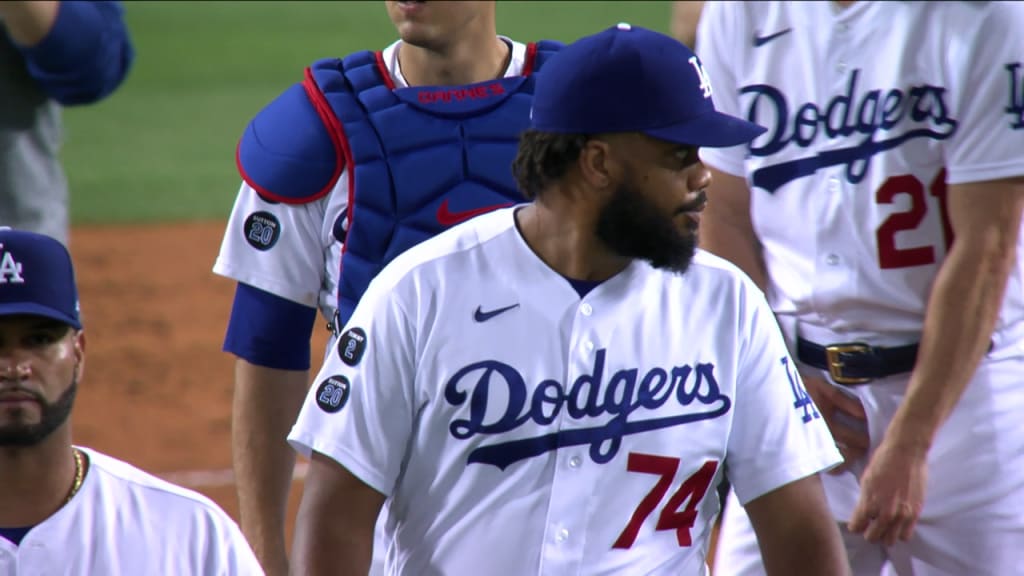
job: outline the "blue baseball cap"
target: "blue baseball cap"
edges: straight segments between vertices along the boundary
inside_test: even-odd
[[[640,132],[657,139],[680,144],[708,147],[727,147],[747,143],[766,131],[764,127],[717,111],[713,104],[711,83],[700,61],[692,51],[674,38],[637,26],[620,24],[596,34],[584,37],[555,53],[539,72],[536,82],[531,117],[531,127],[542,132],[580,134]]]
[[[31,315],[45,317],[65,323],[77,329],[81,329],[78,297],[73,266],[69,252],[62,243],[51,237],[36,233],[1,227],[0,232],[0,316],[21,315]]]

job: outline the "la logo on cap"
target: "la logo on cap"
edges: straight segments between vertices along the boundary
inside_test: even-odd
[[[694,68],[698,76],[700,82],[699,89],[702,90],[704,99],[712,96],[712,88],[710,80],[705,71],[701,63],[696,56],[691,56],[688,61]]]
[[[11,252],[4,250],[0,263],[0,284],[15,283],[24,283],[25,281],[21,274],[22,272],[22,264],[14,260],[13,254]],[[0,244],[0,250],[3,250],[3,244]]]

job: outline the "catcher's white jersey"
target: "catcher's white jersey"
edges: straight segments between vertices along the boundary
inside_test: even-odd
[[[1024,175],[1024,14],[1024,4],[1017,2],[857,2],[837,13],[833,2],[708,2],[701,23],[698,51],[711,77],[717,109],[766,125],[770,130],[747,147],[701,150],[702,159],[715,168],[748,178],[751,188],[752,217],[773,283],[769,299],[777,313],[795,315],[804,323],[881,345],[918,340],[930,286],[952,240],[944,199],[947,185]],[[996,333],[1024,328],[1024,282],[1019,264],[1012,274]]]
[[[715,487],[727,475],[743,502],[840,462],[831,436],[803,389],[773,317],[759,290],[729,263],[700,252],[685,276],[659,271],[637,261],[581,298],[568,281],[545,265],[526,244],[514,224],[514,207],[475,218],[413,248],[395,260],[374,280],[315,380],[289,439],[305,456],[315,450],[332,458],[389,499],[385,514],[389,574],[704,574],[710,524],[719,509]]]
[[[332,319],[336,308],[342,244],[339,240],[347,226],[348,178],[344,170],[331,192],[322,198],[305,204],[294,205],[266,202],[247,183],[243,182],[233,208],[213,271],[218,274],[306,306],[318,308],[325,319]],[[399,41],[387,47],[381,54],[397,88],[407,87],[408,83],[401,72],[398,60]],[[505,77],[521,75],[526,58],[526,45],[504,38],[512,47],[510,62]],[[269,236],[253,241],[254,225]]]
[[[174,575],[179,576],[253,576],[263,572],[241,531],[232,519],[212,501],[198,493],[170,484],[123,462],[89,449],[81,448],[89,457],[88,472],[79,491],[70,502],[26,535],[18,546],[0,537],[0,576],[96,576]]]

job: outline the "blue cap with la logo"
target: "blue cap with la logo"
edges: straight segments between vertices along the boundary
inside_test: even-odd
[[[54,238],[36,233],[0,227],[0,316],[21,315],[41,316],[65,323],[77,329],[81,329],[77,288],[71,257],[65,246]]]
[[[584,37],[554,54],[538,74],[534,95],[531,125],[536,130],[553,133],[590,134],[625,132],[640,132],[661,140],[688,145],[710,147],[727,147],[747,143],[766,131],[764,127],[716,110],[713,103],[711,82],[698,57],[682,43],[668,36],[642,27],[620,24],[593,35]]]

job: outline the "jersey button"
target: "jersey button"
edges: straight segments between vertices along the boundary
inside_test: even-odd
[[[589,316],[592,314],[593,310],[592,306],[588,303],[583,303],[580,307],[580,312],[585,316]]]
[[[577,468],[581,465],[582,459],[578,456],[574,456],[570,458],[569,462],[569,466],[572,468]]]
[[[835,254],[829,254],[826,258],[826,263],[831,266],[835,266],[839,264],[840,260],[839,256]]]
[[[592,351],[594,348],[594,343],[591,341],[586,341],[584,344],[585,349],[588,351]]]
[[[845,72],[847,69],[847,63],[844,61],[839,61],[837,64],[837,70],[841,73]]]
[[[835,193],[840,191],[840,182],[838,178],[833,177],[828,180],[828,187],[831,192]]]
[[[564,528],[558,531],[555,537],[556,542],[560,543],[566,541],[569,536],[569,531]]]

